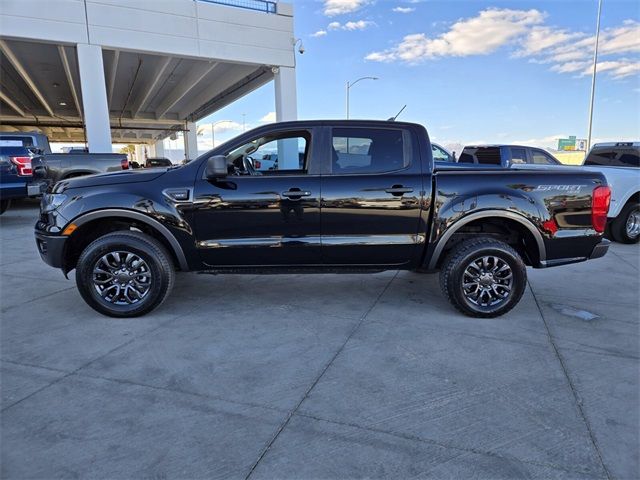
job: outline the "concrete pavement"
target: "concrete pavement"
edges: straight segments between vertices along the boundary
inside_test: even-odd
[[[23,203],[0,217],[0,344],[2,407],[0,442],[3,478],[305,478],[637,478],[639,474],[640,247],[615,244],[604,259],[547,270],[529,270],[530,285],[520,305],[505,317],[489,320],[469,319],[454,311],[440,294],[436,276],[402,272],[361,275],[216,276],[180,273],[171,296],[160,309],[141,319],[121,320],[102,317],[84,304],[72,282],[40,261],[31,232],[36,214],[35,203]]]

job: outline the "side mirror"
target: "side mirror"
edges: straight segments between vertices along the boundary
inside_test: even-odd
[[[216,155],[208,158],[206,168],[206,177],[209,179],[213,179],[222,178],[227,176],[228,172],[226,157],[222,155]]]

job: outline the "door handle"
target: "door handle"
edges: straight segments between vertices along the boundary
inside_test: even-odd
[[[390,193],[395,196],[401,196],[405,193],[409,193],[413,192],[413,188],[405,187],[401,185],[394,185],[393,187],[385,189],[385,192]]]
[[[310,196],[311,192],[307,191],[303,191],[299,189],[291,189],[288,191],[282,192],[282,196],[291,199],[298,199],[302,197]]]

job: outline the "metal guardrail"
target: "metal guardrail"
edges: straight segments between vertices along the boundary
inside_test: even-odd
[[[277,13],[276,1],[260,0],[196,0],[208,3],[230,6],[273,14]]]

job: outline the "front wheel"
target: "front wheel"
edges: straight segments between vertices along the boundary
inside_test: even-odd
[[[118,231],[101,236],[84,249],[76,266],[76,282],[78,290],[87,304],[100,313],[113,317],[131,317],[143,315],[158,307],[168,295],[174,283],[175,271],[171,257],[161,242],[150,236],[136,231]]]
[[[640,204],[636,203],[628,203],[619,214],[612,222],[610,226],[610,231],[613,238],[616,242],[631,244],[636,243],[640,241]]]
[[[524,292],[527,280],[525,264],[519,254],[509,244],[490,238],[483,237],[465,241],[454,247],[445,260],[440,273],[440,283],[442,291],[455,308],[468,316],[484,318],[496,317],[504,314],[516,306]]]

